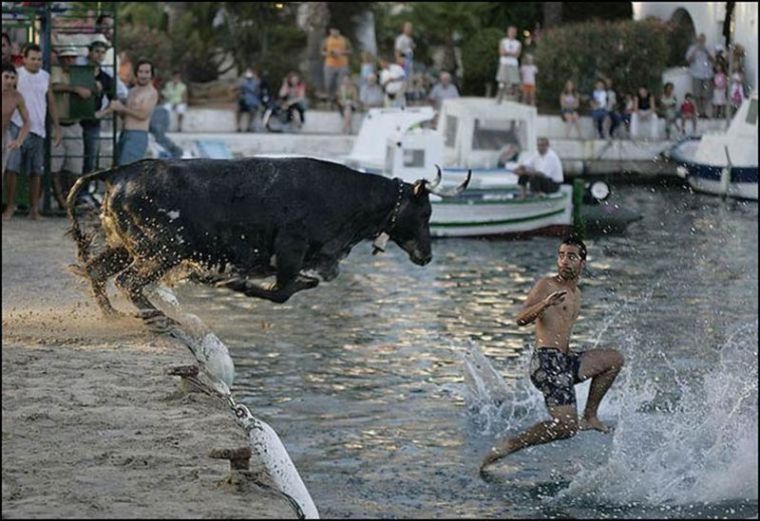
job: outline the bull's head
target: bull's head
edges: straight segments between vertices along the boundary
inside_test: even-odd
[[[463,183],[454,189],[446,191],[437,189],[442,177],[440,168],[437,166],[437,175],[433,184],[424,179],[416,181],[409,190],[407,185],[401,185],[399,194],[398,213],[389,231],[389,238],[408,254],[411,261],[419,265],[426,265],[432,259],[431,246],[431,238],[429,224],[432,211],[429,195],[431,193],[444,197],[451,196],[461,193],[467,186],[471,177],[471,171],[469,171]]]

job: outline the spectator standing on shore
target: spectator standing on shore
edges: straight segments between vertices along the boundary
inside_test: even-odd
[[[697,119],[696,107],[691,93],[686,93],[684,102],[680,105],[680,111],[684,134],[686,131],[686,122],[691,120],[692,128],[692,136],[697,133]]]
[[[571,126],[575,128],[579,139],[582,137],[578,122],[579,118],[578,108],[580,103],[580,97],[572,80],[568,80],[564,88],[559,97],[560,107],[560,113],[563,120],[566,124],[566,137],[570,137],[570,130]]]
[[[175,70],[172,76],[172,80],[165,85],[162,91],[165,101],[166,108],[171,112],[177,112],[178,127],[177,131],[182,132],[183,117],[187,110],[188,93],[186,84],[181,81],[181,74],[179,70]]]
[[[337,102],[343,121],[342,132],[345,134],[351,134],[351,124],[353,112],[358,109],[359,99],[359,95],[351,76],[347,74],[342,79],[338,92]]]
[[[334,101],[337,88],[341,81],[342,76],[348,74],[348,55],[352,53],[350,43],[345,37],[341,35],[339,29],[332,27],[329,30],[329,35],[324,39],[322,47],[322,54],[324,57],[324,87],[326,95],[330,101]]]
[[[124,100],[128,97],[129,89],[134,83],[133,69],[131,61],[125,51],[122,51],[116,55],[113,46],[114,24],[114,19],[112,15],[107,13],[103,13],[97,17],[95,25],[95,34],[93,41],[99,40],[104,42],[108,47],[101,63],[101,69],[115,81],[116,87],[116,99]]]
[[[689,71],[692,78],[692,90],[696,101],[697,117],[707,117],[707,104],[711,98],[711,86],[713,74],[713,64],[714,58],[705,45],[706,38],[704,34],[700,34],[697,38],[696,42],[689,47],[686,54],[686,59],[689,64]]]
[[[716,62],[714,75],[713,78],[713,94],[712,98],[713,112],[713,118],[726,118],[726,112],[728,79],[722,62]]]
[[[408,80],[412,78],[413,68],[413,61],[414,49],[416,45],[412,37],[413,28],[412,23],[407,21],[403,25],[402,32],[396,37],[394,48],[396,55],[403,57],[403,66],[406,77]]]
[[[79,54],[76,49],[71,47],[58,50],[58,65],[52,67],[50,80],[62,133],[62,142],[57,146],[52,147],[50,165],[54,195],[60,209],[65,210],[68,191],[75,179],[83,174],[84,168],[83,160],[85,154],[84,150],[83,131],[79,118],[70,113],[71,97],[76,96],[83,100],[92,100],[92,107],[96,109],[93,89],[72,84],[71,79],[71,67],[75,64]]]
[[[2,32],[2,63],[10,63],[16,67],[19,67],[23,65],[23,55],[19,54],[14,54],[14,45],[9,36],[6,32]]]
[[[592,117],[599,139],[604,139],[604,125],[607,115],[607,90],[603,80],[598,80],[596,84],[590,100],[592,111]]]
[[[521,53],[521,44],[516,38],[518,29],[514,26],[509,26],[507,30],[507,36],[500,40],[498,49],[499,53],[499,66],[496,78],[498,85],[497,103],[501,103],[504,96],[508,92],[510,96],[515,96],[517,88],[520,84],[519,58]]]
[[[666,139],[671,139],[671,130],[673,126],[681,133],[682,129],[679,124],[680,114],[677,98],[674,93],[674,84],[671,82],[667,82],[664,87],[663,92],[660,98],[660,107],[662,111],[662,115],[665,120]]]
[[[657,121],[656,106],[654,96],[644,87],[639,87],[637,96],[634,97],[634,109],[631,121],[631,135],[635,140],[639,135],[640,125],[647,120],[650,124],[650,136],[652,140],[657,140]]]
[[[117,165],[123,165],[142,159],[145,155],[148,144],[148,133],[151,116],[160,96],[152,83],[155,73],[153,63],[146,59],[139,59],[135,66],[136,86],[130,89],[127,100],[125,104],[118,100],[112,102],[108,109],[121,115],[123,119],[124,126],[119,138],[117,160]]]
[[[521,79],[522,101],[525,104],[536,106],[536,76],[538,72],[538,68],[534,63],[534,59],[532,54],[526,54],[523,65],[520,68]]]
[[[241,124],[243,113],[249,114],[249,119],[246,131],[251,132],[254,128],[256,114],[261,103],[261,83],[254,69],[248,67],[237,85],[234,89],[238,97],[236,109],[236,124],[237,132],[244,132]]]
[[[42,51],[38,44],[27,44],[24,48],[24,66],[18,69],[17,89],[24,97],[30,118],[30,131],[21,147],[10,152],[6,168],[7,198],[8,204],[3,214],[3,219],[10,219],[15,211],[15,194],[17,175],[22,172],[29,176],[30,218],[34,220],[39,219],[39,202],[41,194],[41,179],[44,172],[44,142],[46,135],[45,114],[49,111],[53,125],[53,146],[60,145],[62,137],[57,110],[50,83],[50,74],[42,68]],[[12,139],[17,139],[23,122],[17,111],[12,117],[10,130]]]
[[[88,62],[94,67],[95,83],[95,103],[96,111],[94,119],[81,119],[80,124],[82,129],[84,148],[83,174],[97,170],[99,166],[99,156],[101,140],[101,118],[107,111],[108,104],[115,99],[115,90],[114,79],[103,70],[101,66],[104,60],[108,47],[104,40],[95,40],[89,45]],[[87,193],[86,188],[79,193]]]
[[[385,107],[405,107],[405,73],[401,63],[392,63],[386,59],[381,59],[380,64],[381,68],[380,79],[380,83],[385,95]],[[403,57],[398,56],[396,60],[402,61]]]
[[[377,75],[373,73],[366,77],[366,84],[361,86],[359,97],[363,110],[368,110],[371,108],[379,108],[384,106],[384,94],[382,89],[378,84]]]
[[[16,68],[9,62],[3,60],[2,65],[2,177],[4,181],[4,177],[9,152],[12,150],[18,150],[25,140],[31,126],[29,115],[23,95],[17,91],[16,86],[18,75]],[[23,123],[16,137],[12,137],[10,132],[11,118],[17,109]]]
[[[457,98],[460,96],[458,89],[452,82],[451,74],[446,71],[442,71],[439,76],[439,82],[433,88],[428,96],[428,100],[432,103],[436,111],[440,111],[443,100]]]

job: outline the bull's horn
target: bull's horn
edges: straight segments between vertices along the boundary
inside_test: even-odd
[[[463,182],[457,187],[451,190],[433,190],[432,186],[427,189],[434,194],[443,197],[449,197],[458,195],[462,193],[467,187],[471,179],[471,170],[468,170],[467,176]],[[439,174],[440,176],[440,169]]]
[[[440,168],[437,164],[436,166],[437,172],[435,180],[427,187],[428,191],[432,192],[440,183],[442,179],[442,173]]]

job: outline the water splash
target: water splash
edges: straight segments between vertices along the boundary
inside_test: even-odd
[[[640,393],[642,385],[654,387],[664,384],[662,379],[655,380],[646,370],[645,362],[651,365],[651,361],[633,359],[629,365],[628,375],[639,375],[639,385],[634,385],[635,377],[622,384],[623,390],[617,427],[608,461],[600,467],[582,470],[567,488],[550,501],[589,501],[627,505],[641,503],[649,505],[684,505],[694,503],[713,503],[730,499],[758,500],[758,376],[757,343],[758,323],[754,322],[733,328],[734,332],[720,348],[720,359],[715,368],[701,377],[676,377],[665,381],[679,388],[680,397],[674,406],[652,404],[652,393]],[[667,365],[674,369],[674,362],[664,357]]]
[[[509,384],[499,374],[477,344],[470,340],[465,352],[460,355],[464,361],[466,390],[465,399],[468,411],[479,432],[484,435],[498,434],[508,430],[518,429],[531,422],[539,421],[546,413],[541,394],[535,390],[528,377],[520,378]],[[530,350],[524,350],[517,365],[527,367]]]

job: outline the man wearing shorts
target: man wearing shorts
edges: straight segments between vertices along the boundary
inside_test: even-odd
[[[543,393],[548,411],[552,419],[540,423],[492,448],[481,463],[481,470],[500,458],[528,447],[574,436],[579,429],[595,429],[602,432],[609,432],[608,428],[597,418],[597,410],[601,401],[624,364],[623,356],[614,349],[596,349],[583,352],[573,352],[569,346],[572,328],[579,315],[581,306],[581,292],[577,286],[580,274],[586,262],[586,246],[580,239],[570,236],[563,240],[559,248],[556,275],[541,278],[531,290],[517,319],[517,324],[521,326],[536,322],[535,348],[530,365],[531,382]],[[589,378],[593,379],[581,421],[578,420],[574,385]]]
[[[17,70],[18,74],[17,89],[24,96],[31,123],[30,131],[20,148],[12,150],[8,157],[6,168],[7,200],[8,204],[3,214],[3,220],[10,219],[15,211],[15,195],[17,175],[22,171],[30,177],[30,218],[34,220],[39,219],[39,202],[41,194],[41,179],[44,168],[44,142],[46,134],[45,119],[49,110],[53,124],[54,146],[61,144],[61,130],[52,91],[50,87],[50,74],[42,69],[42,50],[37,44],[27,44],[23,49],[24,65]],[[23,123],[18,111],[11,119],[10,131],[11,139],[18,139],[20,129]]]
[[[152,83],[155,71],[152,62],[142,58],[136,64],[134,69],[137,80],[137,84],[130,89],[126,104],[116,100],[111,103],[107,109],[122,115],[124,126],[119,138],[118,144],[117,165],[123,165],[140,160],[144,157],[148,146],[148,133],[151,116],[160,96]]]
[[[541,136],[537,141],[537,149],[538,153],[528,158],[513,171],[518,177],[518,183],[520,190],[519,198],[525,198],[527,194],[527,188],[530,188],[530,192],[540,196],[557,192],[564,180],[562,165],[558,156],[549,146],[549,139]]]

